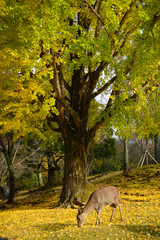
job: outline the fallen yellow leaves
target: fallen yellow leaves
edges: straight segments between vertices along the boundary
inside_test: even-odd
[[[158,191],[154,192],[148,192],[139,189],[138,193],[132,189],[132,191],[122,191],[121,198],[120,197],[124,219],[124,223],[120,221],[120,215],[118,207],[117,209],[112,223],[109,222],[112,209],[109,207],[104,207],[101,212],[101,226],[95,227],[96,217],[96,212],[94,211],[89,214],[82,228],[78,228],[76,220],[77,209],[69,209],[57,208],[49,209],[45,208],[37,209],[32,209],[31,207],[19,209],[0,210],[0,236],[19,240],[28,239],[26,240],[45,239],[58,239],[62,240],[73,239],[106,239],[110,240],[135,239],[139,240],[141,239],[145,240],[150,239],[158,239],[160,236],[160,194]]]

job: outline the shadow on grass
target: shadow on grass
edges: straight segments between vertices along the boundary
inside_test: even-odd
[[[74,225],[70,222],[66,222],[64,223],[56,223],[48,224],[50,223],[35,225],[34,227],[39,229],[43,231],[55,231],[53,232],[58,231],[69,229],[70,226],[75,227],[76,225],[75,223]]]
[[[156,238],[160,237],[160,225],[127,225],[123,226],[121,225],[117,225],[117,227],[125,229],[134,233],[136,233],[146,235],[151,235],[153,237],[158,237]]]

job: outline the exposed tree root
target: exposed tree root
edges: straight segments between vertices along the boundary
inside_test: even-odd
[[[73,205],[80,206],[84,206],[84,204],[80,202],[77,198],[71,197],[67,199],[63,202],[59,202],[57,207],[66,208],[70,208],[75,209],[78,208]]]

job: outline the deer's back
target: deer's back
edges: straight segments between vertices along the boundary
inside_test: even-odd
[[[117,202],[118,194],[119,196],[119,191],[116,187],[112,186],[107,186],[109,187],[105,187],[101,189],[94,191],[91,195],[88,202],[89,202],[94,205],[95,210],[96,209],[100,206],[108,205],[112,203],[116,203]]]

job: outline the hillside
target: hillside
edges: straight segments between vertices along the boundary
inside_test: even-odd
[[[96,189],[101,188],[108,185],[113,185],[121,189],[121,192],[129,192],[134,190],[134,192],[140,190],[160,190],[160,164],[146,166],[133,169],[127,174],[125,176],[122,171],[116,172],[112,172],[108,174],[101,175],[99,176],[89,177],[87,186],[88,190],[88,194],[86,197],[86,202],[90,194],[90,193]],[[0,208],[6,208],[4,209],[13,208],[20,208],[22,209],[26,207],[29,208],[41,208],[43,205],[43,208],[52,208],[57,206],[59,199],[61,191],[61,187],[51,188],[42,187],[28,191],[21,191],[16,194],[15,201],[15,205],[8,205],[4,206],[5,201],[0,201]]]
[[[144,188],[159,189],[160,191],[160,164],[155,164],[153,165],[152,165],[140,167],[130,170],[130,172],[124,175],[122,172],[122,171],[110,173],[110,174],[99,177],[95,177],[91,182],[97,184],[101,184],[99,183],[105,184],[109,184],[114,185],[118,187],[125,188],[133,188],[131,187]]]

